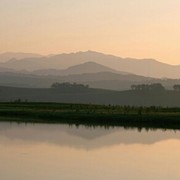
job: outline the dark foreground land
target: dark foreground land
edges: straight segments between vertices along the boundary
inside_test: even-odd
[[[42,102],[63,103],[86,104],[95,104],[104,105],[113,104],[123,106],[127,105],[134,106],[149,106],[176,107],[180,107],[180,91],[167,90],[159,91],[137,91],[133,90],[123,91],[117,91],[98,89],[86,88],[88,89],[76,89],[72,88],[68,89],[52,88],[37,89],[35,88],[24,88],[8,87],[4,87],[0,86],[0,102],[13,102],[18,100],[32,102]]]
[[[94,126],[122,126],[127,127],[150,128],[176,129],[180,129],[180,108],[166,108],[151,106],[153,107],[133,107],[127,106],[97,105],[73,104],[47,103],[22,103],[0,103],[0,121],[12,121],[17,122],[46,123],[56,123],[81,125]]]

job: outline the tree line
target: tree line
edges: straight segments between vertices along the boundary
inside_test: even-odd
[[[90,87],[88,85],[73,83],[66,82],[60,83],[56,82],[57,83],[53,83],[51,86],[51,88],[60,89],[87,89]]]
[[[165,88],[162,84],[158,83],[155,83],[151,84],[147,84],[131,85],[131,90],[136,91],[164,91],[165,89]],[[180,85],[175,84],[173,87],[173,90],[176,91],[180,91]]]
[[[164,91],[166,90],[164,86],[160,83],[153,83],[151,84],[142,84],[134,85],[136,84],[131,85],[131,90],[136,91]],[[58,89],[69,89],[82,90],[89,89],[89,85],[80,84],[76,83],[64,82],[62,83],[56,82],[51,85],[51,88]],[[173,86],[173,90],[176,91],[180,91],[180,85],[176,84]]]

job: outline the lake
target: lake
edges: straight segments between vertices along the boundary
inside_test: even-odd
[[[112,179],[113,180],[119,179],[126,180],[148,180],[157,179],[170,180],[168,179],[179,180],[180,178],[180,174],[179,170],[180,164],[180,131],[166,130],[160,130],[130,129],[132,128],[125,129],[121,127],[111,127],[107,128],[99,127],[71,126],[67,125],[47,124],[22,124],[3,122],[0,126],[0,179],[5,180],[61,180],[75,180],[97,180],[101,179],[106,180]]]

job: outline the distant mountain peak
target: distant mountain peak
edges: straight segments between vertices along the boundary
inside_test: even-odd
[[[115,70],[101,64],[95,63],[97,62],[89,61],[88,62],[82,63],[68,68],[68,70],[80,70],[84,72],[89,72],[87,71],[91,72],[89,71],[94,72],[101,72],[105,71],[116,72],[118,71],[115,71]]]
[[[95,62],[90,61],[88,62],[87,62],[72,66],[66,69],[61,70],[55,69],[42,69],[34,71],[33,73],[40,75],[62,75],[79,74],[91,73],[106,72],[112,72],[117,73],[117,71],[108,67],[105,66],[97,63]]]
[[[72,54],[78,54],[91,55],[106,55],[100,52],[89,50],[87,51],[79,51]]]

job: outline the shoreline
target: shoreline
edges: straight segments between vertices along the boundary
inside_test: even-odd
[[[180,108],[176,108],[150,107],[140,107],[120,106],[116,106],[108,105],[110,106],[101,105],[79,104],[74,104],[52,103],[0,103],[0,122],[7,122],[30,123],[39,123],[66,124],[80,126],[78,125],[93,126],[105,126],[103,127],[114,126],[132,127],[141,128],[152,128],[175,129],[180,129]]]

